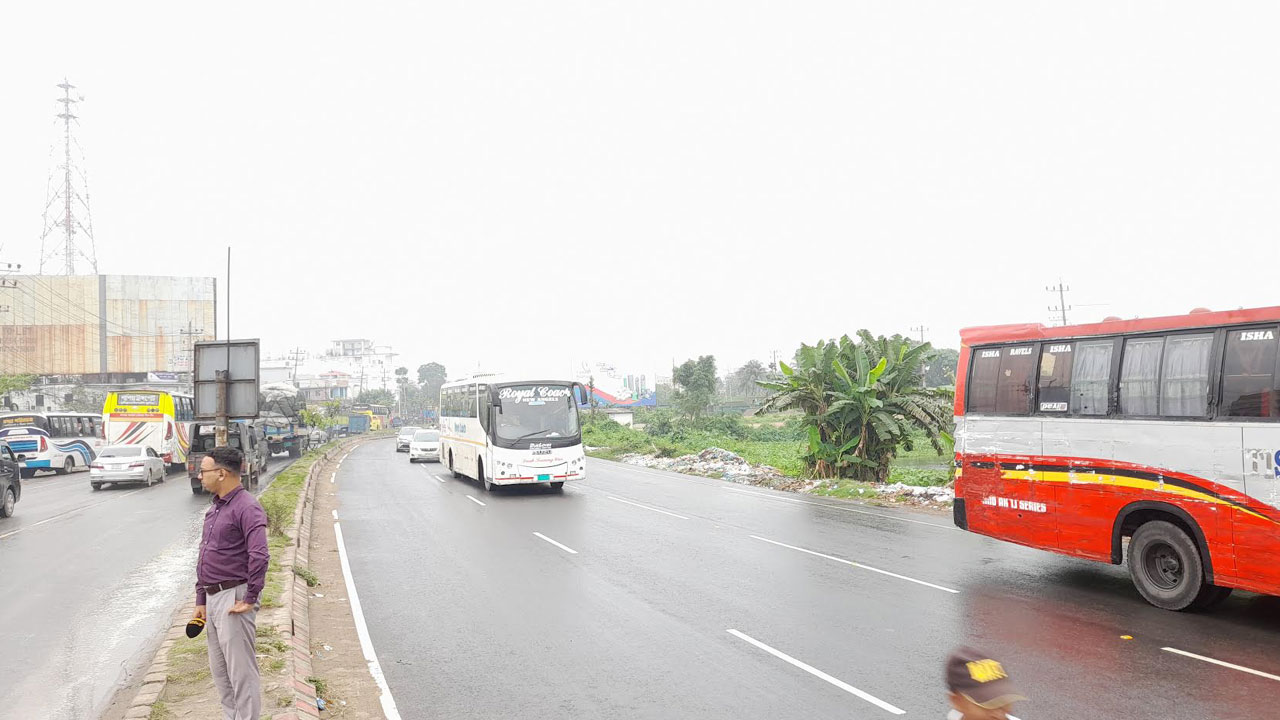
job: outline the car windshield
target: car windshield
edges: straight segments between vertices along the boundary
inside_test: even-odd
[[[571,389],[568,385],[522,385],[502,387],[499,391],[500,412],[496,414],[496,433],[498,438],[509,441],[544,438],[563,438],[577,436],[579,431],[577,410]]]
[[[420,428],[414,427],[407,427],[401,429],[399,433],[400,437],[413,437]]]
[[[104,448],[99,452],[99,456],[107,458],[116,457],[137,457],[143,455],[143,448],[136,446],[121,446],[119,447],[108,447]]]
[[[414,435],[413,440],[416,442],[437,442],[439,439],[439,433],[436,431],[419,431]]]
[[[192,452],[208,452],[216,447],[216,436],[212,434],[200,435],[193,439],[191,448]],[[229,434],[228,439],[228,446],[241,449],[241,442],[239,434]]]

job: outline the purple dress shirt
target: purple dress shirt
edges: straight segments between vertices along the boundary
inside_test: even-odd
[[[264,586],[269,560],[267,537],[267,519],[264,511],[255,498],[240,485],[223,497],[215,498],[205,516],[197,566],[196,605],[204,605],[206,600],[204,586],[229,580],[247,580],[247,591],[243,601],[251,604],[256,603]]]

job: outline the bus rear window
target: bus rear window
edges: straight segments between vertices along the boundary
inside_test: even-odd
[[[1280,402],[1277,398],[1275,376],[1278,343],[1276,327],[1252,330],[1232,330],[1227,332],[1222,384],[1222,415],[1232,417],[1275,418],[1280,414]]]
[[[977,349],[972,356],[972,367],[967,394],[968,411],[977,413],[990,412],[1005,414],[1024,414],[1029,413],[1032,382],[1036,359],[1032,345]]]

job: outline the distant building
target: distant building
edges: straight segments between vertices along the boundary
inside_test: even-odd
[[[1,301],[10,311],[0,316],[0,373],[73,376],[84,382],[126,382],[140,378],[145,381],[147,373],[189,373],[192,365],[192,342],[216,338],[216,283],[215,278],[118,275],[15,275],[5,278],[14,284],[4,289]]]

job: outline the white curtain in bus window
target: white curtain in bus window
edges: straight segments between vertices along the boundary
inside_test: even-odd
[[[1274,379],[1277,359],[1278,335],[1276,327],[1263,329],[1233,330],[1227,332],[1222,385],[1222,405],[1221,414],[1232,417],[1273,418],[1280,414]]]
[[[1110,340],[1081,342],[1075,344],[1071,382],[1071,413],[1082,415],[1105,415],[1108,410],[1108,398],[1110,387],[1110,374],[1114,342]]]
[[[1072,360],[1073,343],[1047,343],[1043,345],[1041,351],[1037,406],[1041,413],[1065,413],[1069,410],[1070,393],[1073,365]]]
[[[1213,334],[1202,334],[1169,336],[1166,341],[1160,407],[1160,415],[1174,417],[1199,417],[1207,414],[1211,348],[1213,343]]]
[[[1120,381],[1120,412],[1125,415],[1148,416],[1158,415],[1158,389],[1161,351],[1164,345],[1164,338],[1150,338],[1125,340]]]

